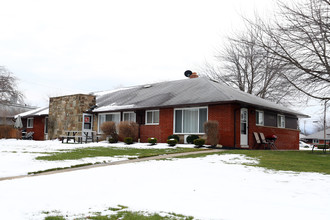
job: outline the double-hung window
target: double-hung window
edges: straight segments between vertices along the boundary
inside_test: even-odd
[[[34,119],[32,118],[28,118],[27,121],[27,128],[33,128],[33,123]]]
[[[148,125],[158,125],[159,123],[159,110],[147,110],[146,113],[146,120],[145,124]]]
[[[98,132],[101,133],[101,131],[100,127],[102,124],[103,123],[107,121],[112,121],[116,123],[116,124],[120,122],[120,112],[115,112],[117,113],[109,113],[99,114],[98,117]]]
[[[277,126],[280,128],[285,128],[285,116],[283,115],[277,115]]]
[[[136,113],[134,112],[124,112],[123,115],[123,121],[131,121],[136,122]]]
[[[262,111],[256,110],[256,125],[258,125],[263,126],[264,124],[264,112]]]
[[[199,107],[197,108],[191,108],[175,109],[174,114],[174,133],[181,134],[199,134],[204,133],[204,124],[207,120],[208,116],[208,111],[207,107]]]

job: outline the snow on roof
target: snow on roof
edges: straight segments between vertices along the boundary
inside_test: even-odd
[[[136,87],[134,86],[132,87],[128,87],[120,88],[112,90],[108,90],[95,92],[89,93],[92,95],[96,95],[94,96],[98,97],[111,94],[112,93],[125,90],[130,89]]]
[[[295,111],[277,104],[258,97],[238,90],[230,87],[222,83],[216,82],[204,77],[199,77],[199,78],[170,81],[131,87],[100,93],[95,93],[96,97],[96,103],[98,108],[94,109],[94,112],[110,111],[118,110],[151,108],[170,107],[188,105],[204,105],[220,103],[231,103],[236,102],[255,106],[261,109],[268,109],[283,113],[292,114],[301,117],[308,117],[308,116]],[[117,106],[112,109],[111,106]]]
[[[48,115],[49,113],[49,107],[43,107],[39,108],[25,112],[21,113],[17,115],[15,115],[15,118],[19,117],[17,116],[26,117],[35,116]]]
[[[312,134],[305,137],[305,139],[317,139],[324,140],[324,130],[317,132]],[[326,131],[326,140],[330,140],[330,128],[327,128]]]
[[[99,112],[114,111],[124,109],[134,109],[135,106],[133,105],[121,105],[119,106],[114,103],[111,104],[107,106],[103,106],[98,108],[93,111],[94,112]]]

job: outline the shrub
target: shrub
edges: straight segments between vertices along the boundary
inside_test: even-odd
[[[157,143],[157,139],[152,137],[153,138],[148,138],[148,143],[152,144],[150,145],[155,145]]]
[[[103,123],[102,123],[100,128],[104,134],[105,136],[109,136],[110,137],[109,139],[109,143],[117,143],[118,141],[118,136],[116,128],[116,126],[115,122],[111,121],[107,121]]]
[[[167,140],[167,144],[169,144],[169,146],[174,146],[178,143],[177,139],[173,138]]]
[[[178,135],[173,135],[175,134],[168,136],[168,140],[172,139],[176,139],[178,144],[180,140],[180,139]]]
[[[207,140],[206,140],[210,145],[215,146],[219,143],[219,125],[218,121],[206,121],[204,124],[204,130],[207,137]]]
[[[203,139],[195,139],[194,142],[195,145],[199,147],[201,147],[205,144],[205,140]]]
[[[318,149],[329,149],[329,145],[324,145],[326,146],[322,145],[318,145],[317,148]]]
[[[108,140],[109,143],[117,143],[118,141],[118,137],[117,139],[110,137]]]
[[[132,141],[137,141],[138,138],[139,126],[137,123],[130,121],[123,121],[118,124],[119,136],[121,139],[122,140],[126,137],[130,137],[134,140]]]
[[[192,144],[195,142],[193,141],[199,138],[199,136],[197,135],[189,135],[186,139],[186,140],[188,144]]]
[[[132,144],[133,144],[133,138],[131,137],[125,137],[124,140],[125,143],[129,145]]]

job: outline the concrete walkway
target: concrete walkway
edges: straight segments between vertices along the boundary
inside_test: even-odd
[[[107,166],[134,163],[143,161],[154,160],[170,158],[183,156],[190,155],[200,154],[209,153],[215,153],[220,152],[225,150],[217,149],[213,149],[215,150],[207,150],[190,152],[180,153],[171,154],[163,155],[148,157],[137,159],[125,160],[113,162],[99,164],[95,164],[86,166],[71,168],[67,168],[59,170],[52,171],[40,173],[41,174],[23,175],[7,177],[0,177],[0,181],[9,180],[19,179],[23,178],[32,177],[62,173],[75,171],[89,169]]]

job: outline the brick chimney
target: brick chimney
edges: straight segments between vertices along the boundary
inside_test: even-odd
[[[194,78],[198,78],[198,76],[196,72],[193,72],[189,77],[190,79]]]

